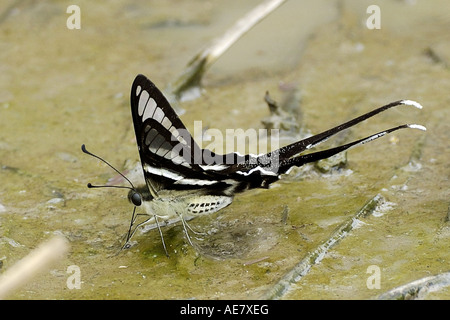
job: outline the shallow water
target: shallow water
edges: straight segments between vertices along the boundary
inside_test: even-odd
[[[306,129],[315,134],[388,102],[403,99],[418,100],[425,108],[398,107],[354,127],[343,139],[347,142],[402,123],[419,123],[429,128],[426,133],[417,130],[403,131],[348,151],[345,169],[324,174],[310,166],[295,171],[268,190],[253,190],[237,196],[232,205],[211,216],[195,219],[189,223],[193,229],[209,233],[191,247],[184,238],[182,225],[162,229],[171,258],[166,257],[157,231],[136,235],[137,246],[117,254],[133,211],[123,190],[88,190],[85,183],[103,183],[115,175],[107,166],[81,153],[81,143],[124,171],[133,167],[138,158],[129,108],[129,90],[136,74],[144,73],[162,89],[176,79],[192,56],[260,1],[215,1],[167,1],[152,4],[117,1],[107,7],[81,0],[81,30],[68,30],[65,4],[58,2],[7,1],[0,6],[0,198],[0,270],[6,270],[52,234],[62,234],[70,241],[70,251],[65,258],[12,295],[11,299],[236,299],[263,298],[293,268],[379,193],[386,200],[323,255],[298,282],[290,284],[282,299],[371,299],[401,284],[449,271],[449,107],[450,72],[449,39],[450,16],[446,1],[377,1],[381,9],[381,30],[368,30],[365,24],[369,1],[288,1],[234,45],[205,75],[203,97],[179,105],[186,111],[181,118],[191,131],[195,119],[212,128],[262,128],[261,120],[269,114],[263,98],[267,89],[276,101],[284,96],[279,87],[294,86],[300,90],[302,121]],[[66,284],[70,264],[81,267],[81,289],[69,290]],[[375,264],[381,271],[381,287],[372,289],[367,287],[368,267]],[[449,299],[448,287],[426,296],[431,299]]]

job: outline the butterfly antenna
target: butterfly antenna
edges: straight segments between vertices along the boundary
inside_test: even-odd
[[[125,179],[131,185],[131,189],[130,187],[120,186],[111,186],[105,185],[99,186],[93,185],[90,183],[87,184],[88,188],[93,188],[108,187],[125,188],[133,190],[136,190],[134,186],[130,180],[124,175],[104,159],[92,153],[87,150],[84,144],[82,144],[81,148],[82,152],[96,158],[101,161],[103,162],[111,168]]]

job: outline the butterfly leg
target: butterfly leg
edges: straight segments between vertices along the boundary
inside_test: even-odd
[[[128,231],[125,243],[122,249],[128,249],[130,246],[129,241],[140,226],[146,223],[150,220],[150,218],[140,223],[133,228],[134,223],[136,220],[137,216],[142,215],[148,215],[146,214],[135,214],[135,209],[134,209],[132,217],[130,224],[129,231]],[[156,215],[153,215],[154,220],[159,232],[162,242],[165,253],[168,258],[169,256],[168,252],[167,250],[162,232]]]
[[[181,219],[184,231],[185,234],[187,238],[189,243],[190,243],[190,245],[194,247],[194,246],[189,235],[188,231],[186,225],[187,227],[187,224],[185,220],[182,215],[180,215],[180,219]],[[188,225],[189,229],[193,230],[189,227]]]
[[[207,233],[197,231],[192,228],[185,219],[183,219],[186,226],[192,233],[198,236],[205,236],[206,234]]]
[[[132,230],[135,221],[137,217],[136,212],[135,214],[136,209],[136,205],[133,210],[132,217],[130,221],[130,224],[128,232],[126,238],[125,245],[126,245],[134,233],[133,228]]]
[[[148,223],[151,218],[149,218],[140,223],[136,225],[135,224],[136,221],[138,216],[149,216],[148,214],[144,214],[140,213],[136,214],[135,211],[136,211],[136,207],[134,207],[132,218],[131,217],[129,229],[126,236],[125,244],[123,245],[121,250],[130,248],[131,246],[129,242],[139,227],[144,224]],[[165,246],[164,241],[160,227],[158,223],[156,215],[153,216],[154,220],[155,219],[157,227],[160,233],[161,237],[163,241],[163,245],[167,256],[167,251]]]
[[[130,247],[129,241],[134,234],[140,224],[133,229],[133,226],[139,214],[136,214],[136,205],[133,210],[132,216],[130,220],[130,225],[126,236],[125,243],[120,250],[127,249]]]
[[[157,216],[155,214],[154,216],[155,222],[157,226],[158,230],[159,231],[163,246],[164,249],[167,257],[169,257],[168,251],[167,251],[164,239],[163,234],[161,230],[160,226],[158,222]]]

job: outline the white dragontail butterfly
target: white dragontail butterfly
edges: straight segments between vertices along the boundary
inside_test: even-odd
[[[324,159],[355,146],[369,142],[397,130],[408,128],[426,130],[425,126],[414,124],[405,124],[382,131],[369,136],[334,148],[302,155],[304,151],[312,148],[336,134],[390,108],[405,105],[423,108],[420,104],[411,100],[401,100],[390,103],[323,132],[262,155],[242,155],[236,152],[220,155],[209,150],[200,148],[167,100],[156,86],[143,75],[138,75],[134,80],[131,91],[131,109],[137,143],[146,184],[137,188],[125,177],[131,185],[129,193],[129,199],[135,205],[124,248],[128,245],[129,241],[139,226],[147,225],[147,230],[158,227],[166,254],[167,253],[160,225],[167,225],[181,221],[187,237],[190,243],[186,221],[198,216],[214,213],[231,204],[234,194],[253,188],[268,188],[270,184],[276,181],[291,168]],[[147,219],[139,224],[136,223],[136,207],[142,207]],[[123,175],[104,160],[88,151],[83,144],[82,151],[105,162],[120,174]],[[208,159],[214,159],[213,163],[205,160],[204,153],[209,155]],[[88,184],[88,187],[104,187]]]

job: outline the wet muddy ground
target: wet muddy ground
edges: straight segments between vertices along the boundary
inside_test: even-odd
[[[0,272],[8,269],[42,242],[57,234],[67,238],[71,247],[67,256],[8,297],[15,299],[376,299],[392,289],[425,277],[443,275],[450,271],[449,172],[450,13],[448,1],[289,1],[254,28],[213,65],[204,78],[202,97],[178,104],[185,111],[181,118],[191,131],[195,120],[203,120],[203,126],[223,130],[230,128],[263,128],[261,120],[270,115],[263,98],[267,89],[274,100],[282,101],[287,87],[297,89],[297,107],[304,130],[315,134],[391,101],[406,99],[418,101],[425,107],[421,110],[406,106],[387,111],[351,129],[326,145],[351,141],[406,122],[425,125],[428,131],[403,130],[347,152],[345,167],[325,172],[312,164],[295,170],[268,190],[252,190],[237,196],[232,205],[213,215],[190,221],[191,228],[207,233],[190,247],[179,224],[162,229],[170,257],[166,257],[157,231],[135,235],[136,246],[119,253],[132,211],[124,190],[91,190],[85,187],[88,182],[101,184],[116,175],[109,167],[81,153],[81,143],[125,172],[134,167],[138,159],[129,106],[129,92],[135,75],[142,72],[163,90],[180,75],[190,58],[260,1],[183,1],[145,2],[114,1],[104,5],[80,0],[81,29],[68,30],[65,2],[6,1],[0,4]],[[449,282],[441,277],[435,286],[415,296],[413,288],[392,298],[449,299]],[[381,28],[370,30],[365,24],[370,15],[365,10],[374,2],[381,8]],[[73,264],[80,268],[81,289],[69,289],[67,268]]]

